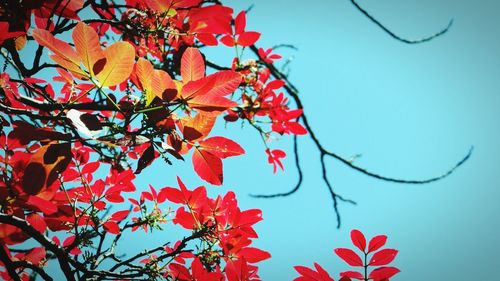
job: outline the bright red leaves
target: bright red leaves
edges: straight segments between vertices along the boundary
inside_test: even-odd
[[[205,77],[205,63],[201,54],[198,49],[189,47],[185,50],[182,56],[181,63],[181,74],[183,79],[182,83],[178,83],[179,91],[179,97],[190,108],[217,115],[221,113],[229,108],[238,105],[235,102],[225,97],[235,91],[241,83],[241,75],[233,71],[221,71]]]
[[[159,229],[170,222],[188,230],[191,236],[160,248],[157,252],[140,258],[132,268],[143,265],[157,276],[179,280],[259,280],[256,264],[271,257],[269,253],[253,246],[253,240],[258,236],[253,226],[263,219],[259,209],[241,210],[233,192],[210,199],[204,185],[190,190],[178,179],[179,188],[167,187],[158,190],[141,186],[136,199],[133,169],[138,174],[159,157],[171,164],[170,156],[180,159],[191,150],[193,168],[200,178],[215,185],[223,184],[223,159],[244,154],[244,149],[232,139],[210,134],[220,115],[227,114],[226,120],[249,122],[266,140],[273,134],[307,134],[299,120],[303,110],[289,108],[287,98],[278,90],[286,85],[284,81],[271,79],[267,65],[281,57],[270,49],[259,49],[257,59],[244,61],[244,50],[258,41],[260,33],[246,30],[246,14],[241,12],[233,18],[233,9],[201,0],[126,0],[124,5],[117,6],[105,4],[91,5],[95,13],[84,18],[92,24],[78,22],[80,9],[89,7],[81,0],[28,1],[9,1],[12,5],[21,3],[23,21],[19,24],[0,22],[5,34],[0,35],[0,45],[9,40],[18,47],[25,43],[48,49],[51,57],[58,65],[54,79],[45,81],[36,77],[41,69],[51,71],[54,66],[49,59],[37,57],[26,65],[32,69],[20,68],[24,81],[12,80],[7,73],[0,74],[0,87],[6,108],[0,117],[2,132],[0,139],[4,153],[0,154],[5,182],[0,182],[0,204],[7,214],[26,220],[35,232],[43,233],[71,259],[76,254],[84,262],[103,261],[113,256],[96,239],[109,235],[118,240],[127,231]],[[206,72],[207,62],[198,48],[202,45],[210,46],[218,43],[219,34],[221,42],[236,49],[237,57],[232,65],[222,66],[220,71]],[[13,225],[0,225],[0,240],[8,245],[19,244],[31,238]],[[45,248],[33,248],[17,254],[12,257],[42,267],[46,257]],[[333,280],[323,268],[316,264],[314,270],[297,267],[306,280]],[[283,150],[267,148],[267,156],[275,171],[283,168],[282,160],[286,155]],[[372,265],[389,263],[396,254],[379,251],[371,259]],[[376,278],[390,274],[392,269],[384,267],[371,272]],[[11,108],[23,116],[10,115]],[[0,271],[0,277],[7,279],[7,273]],[[20,87],[30,94],[23,97]],[[62,84],[53,87],[52,81]],[[61,244],[58,236],[65,239]]]
[[[353,250],[345,248],[337,248],[334,250],[335,254],[336,254],[348,264],[351,266],[363,266],[363,261],[362,261],[360,256],[356,254]]]
[[[212,137],[199,142],[198,146],[195,149],[192,159],[194,169],[201,178],[215,185],[221,185],[223,181],[222,168],[222,159],[233,156],[244,154],[244,151],[239,144],[229,139],[222,137]]]
[[[314,264],[315,270],[302,266],[294,266],[294,268],[301,276],[294,279],[294,281],[334,281],[334,279],[329,275],[327,271],[322,268],[319,264],[315,263]]]
[[[351,240],[354,246],[356,246],[363,254],[363,259],[353,251],[349,249],[342,249],[344,248],[335,249],[335,253],[342,259],[351,266],[358,267],[367,266],[365,267],[382,266],[387,265],[393,261],[398,252],[396,249],[385,249],[378,251],[377,250],[384,246],[386,241],[387,237],[382,235],[376,236],[369,241],[368,251],[366,248],[366,237],[358,230],[353,230],[351,233]],[[379,267],[372,270],[368,277],[362,275],[362,273],[355,271],[349,271],[341,273],[341,276],[345,276],[356,279],[362,280],[365,278],[372,279],[375,281],[387,280],[399,271],[396,267],[387,267],[388,269],[381,268]],[[374,253],[368,263],[365,263],[367,256],[372,253]]]
[[[362,252],[362,256],[358,255],[355,251],[345,248],[336,248],[333,252],[349,265],[355,267],[361,267],[366,269],[359,271],[345,271],[340,274],[340,281],[347,281],[352,279],[363,280],[387,281],[400,271],[396,267],[386,266],[393,261],[398,252],[396,249],[387,249],[377,250],[384,246],[387,238],[385,235],[376,236],[370,240],[368,248],[366,250],[366,237],[358,230],[351,230],[351,240],[354,246]],[[316,270],[301,266],[294,267],[302,275],[293,280],[295,281],[334,280],[329,277],[324,269],[315,263]],[[374,253],[368,262],[368,254]],[[382,266],[371,270],[368,269],[375,266]],[[366,276],[367,272],[371,272]]]
[[[157,194],[152,187],[145,199],[160,203],[166,200],[181,206],[176,210],[173,222],[187,229],[197,232],[208,231],[204,239],[215,248],[210,251],[212,259],[223,259],[226,263],[225,270],[210,273],[198,265],[200,261],[195,258],[192,263],[191,270],[181,263],[174,263],[169,266],[169,270],[166,274],[180,278],[177,280],[218,280],[225,276],[229,280],[253,280],[258,277],[257,268],[254,264],[269,258],[270,253],[251,246],[252,239],[257,237],[253,225],[262,220],[261,211],[255,209],[240,211],[234,193],[230,192],[223,197],[212,199],[208,197],[205,187],[201,186],[191,190],[178,178],[178,188],[164,187]],[[145,208],[141,207],[136,212]],[[138,203],[140,206],[145,203]]]
[[[225,45],[229,47],[232,47],[236,45],[247,47],[253,45],[260,37],[260,33],[253,31],[245,31],[246,25],[246,16],[245,11],[241,11],[234,20],[234,28],[232,34],[227,34],[219,40]]]
[[[268,156],[268,163],[272,164],[273,166],[273,173],[276,173],[277,169],[277,167],[280,167],[281,170],[284,170],[284,167],[281,161],[282,158],[286,157],[286,153],[284,151],[277,149],[273,150],[267,149],[265,151]]]

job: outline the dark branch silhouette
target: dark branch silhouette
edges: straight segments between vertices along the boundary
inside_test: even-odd
[[[341,224],[340,216],[338,208],[338,200],[354,204],[354,201],[344,199],[335,192],[327,177],[327,172],[324,157],[329,156],[337,160],[351,168],[365,175],[384,181],[406,184],[425,184],[440,180],[450,175],[459,167],[469,159],[473,150],[472,146],[468,152],[455,166],[438,176],[426,179],[419,180],[395,178],[378,174],[356,165],[351,161],[342,157],[338,154],[327,150],[320,142],[308,121],[306,111],[304,111],[303,115],[298,118],[304,125],[320,153],[320,159],[323,175],[323,180],[328,188],[332,199],[337,221],[337,228],[340,228]],[[263,64],[270,70],[271,74],[274,78],[282,80],[286,83],[284,86],[285,90],[293,99],[299,109],[304,109],[298,90],[289,80],[286,74],[279,70],[272,64],[265,62],[259,54],[257,46],[253,45],[250,48]],[[419,43],[431,40],[445,33],[451,24],[445,29],[435,35],[414,41],[403,39],[391,32],[360,7],[355,1],[352,1],[363,13],[392,36],[398,40],[407,43]],[[299,183],[289,192],[266,195],[251,195],[257,198],[268,198],[285,197],[293,194],[298,191],[302,182],[302,172],[299,165],[297,165],[299,172]],[[295,141],[294,145],[295,149],[294,152],[297,153],[297,144]],[[208,65],[213,67],[213,63]],[[295,160],[298,161],[298,156]]]
[[[351,0],[351,3],[364,15],[371,21],[389,35],[393,38],[399,41],[409,44],[415,44],[427,42],[446,33],[449,30],[453,23],[453,19],[451,19],[446,27],[438,32],[429,36],[418,39],[407,39],[400,36],[396,34],[389,29],[359,5],[355,0]]]

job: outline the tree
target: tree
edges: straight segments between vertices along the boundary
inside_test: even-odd
[[[0,140],[3,149],[1,170],[0,259],[4,268],[3,279],[26,280],[32,274],[51,281],[44,267],[48,260],[55,260],[67,280],[149,279],[194,280],[257,280],[257,263],[270,257],[269,252],[251,246],[257,235],[253,226],[263,218],[258,209],[240,210],[234,192],[210,199],[204,186],[189,189],[179,177],[177,187],[138,189],[133,182],[136,175],[148,171],[148,166],[159,158],[170,165],[186,159],[191,162],[195,174],[211,185],[223,185],[223,159],[244,154],[244,149],[232,139],[210,134],[214,125],[220,122],[243,122],[251,126],[262,138],[267,160],[275,172],[285,169],[281,161],[288,154],[269,144],[268,139],[275,135],[292,135],[295,141],[294,153],[299,175],[298,184],[291,192],[263,197],[287,196],[299,188],[302,178],[296,136],[308,135],[319,149],[323,178],[333,200],[339,226],[338,200],[350,202],[336,193],[328,181],[324,158],[330,156],[365,174],[382,180],[418,184],[439,180],[450,174],[467,159],[470,153],[453,168],[441,176],[425,180],[401,180],[378,175],[359,167],[321,145],[306,117],[297,89],[273,63],[281,58],[272,48],[260,48],[256,46],[260,33],[246,29],[246,11],[238,12],[215,1],[188,0],[170,1],[71,1],[67,0],[33,1],[4,1],[0,23],[5,32],[0,39],[5,64],[0,78],[2,134]],[[170,221],[188,231],[180,240],[165,242],[155,248],[123,257],[115,250],[125,233],[161,229]],[[231,65],[218,65],[205,56],[204,50],[221,44],[236,54]],[[396,39],[405,41],[388,30],[353,1],[359,10]],[[435,35],[412,43],[427,41],[447,31],[448,27]],[[30,246],[29,239],[36,241],[37,246]]]

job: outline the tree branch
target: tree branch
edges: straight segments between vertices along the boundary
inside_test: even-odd
[[[418,39],[406,39],[401,37],[397,35],[386,27],[358,4],[355,0],[351,0],[351,3],[364,15],[371,21],[379,27],[393,38],[404,43],[411,44],[415,44],[427,42],[446,33],[450,28],[453,23],[453,19],[451,19],[446,27],[438,32],[432,35]]]
[[[48,275],[43,269],[33,264],[26,261],[15,261],[13,263],[16,268],[23,267],[28,268],[32,270],[41,276],[44,280],[51,281],[54,279]]]
[[[283,193],[279,193],[266,195],[258,194],[256,195],[250,194],[251,197],[258,198],[266,198],[285,197],[291,195],[297,191],[298,191],[302,183],[303,179],[303,173],[300,164],[298,150],[298,142],[297,137],[298,136],[294,135],[294,148],[295,164],[297,169],[298,175],[298,181],[295,187],[289,191]]]
[[[324,161],[324,156],[329,156],[341,162],[350,168],[355,170],[370,177],[385,181],[406,184],[424,184],[440,180],[450,175],[459,167],[468,160],[472,153],[473,147],[470,148],[468,152],[455,166],[438,176],[422,180],[404,179],[389,177],[378,174],[367,170],[354,164],[350,161],[333,152],[326,149],[320,142],[310,124],[304,110],[304,113],[296,121],[302,121],[309,134],[309,136],[316,146],[321,155],[321,161],[323,176],[323,180],[327,186],[333,201],[337,220],[337,227],[340,227],[340,217],[337,203],[337,199],[354,204],[355,202],[343,198],[334,192],[332,185],[328,182],[326,167]],[[289,81],[288,77],[273,65],[266,62],[259,56],[258,48],[254,45],[249,47],[252,51],[265,65],[270,70],[272,77],[285,81],[284,90],[290,95],[297,105],[298,108],[303,110],[305,109],[300,98],[298,89]],[[298,185],[291,192],[279,194],[275,196],[271,195],[253,196],[260,198],[271,198],[288,196],[294,193],[299,188],[302,181],[300,180]]]
[[[0,243],[0,262],[1,260],[7,270],[8,273],[12,279],[16,281],[20,281],[21,280],[15,269],[17,269],[16,268],[12,261],[5,250],[4,245],[1,245]]]
[[[47,249],[54,253],[59,261],[60,267],[67,280],[75,281],[69,262],[70,263],[71,258],[69,258],[67,253],[59,246],[55,244],[47,237],[39,232],[30,225],[24,220],[13,216],[0,213],[0,223],[8,224],[16,227],[20,229],[26,233],[38,242]]]

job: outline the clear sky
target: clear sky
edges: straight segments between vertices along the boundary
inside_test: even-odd
[[[257,226],[259,236],[258,245],[272,253],[273,258],[261,265],[261,274],[264,280],[289,280],[297,276],[292,265],[311,265],[316,260],[338,279],[338,273],[349,267],[333,254],[334,247],[350,247],[349,232],[356,227],[370,236],[383,233],[389,235],[388,246],[401,250],[395,263],[402,271],[394,280],[492,280],[497,276],[500,229],[499,179],[500,139],[500,22],[498,1],[467,1],[395,0],[359,1],[365,8],[394,31],[404,37],[417,38],[431,34],[441,29],[453,18],[455,23],[447,34],[430,42],[417,45],[407,45],[392,39],[357,11],[349,1],[312,0],[308,1],[233,1],[241,10],[255,4],[247,19],[249,29],[263,32],[259,45],[266,47],[282,43],[294,44],[300,50],[282,52],[285,58],[293,56],[290,78],[300,90],[306,112],[322,143],[328,148],[346,157],[360,153],[364,155],[355,162],[373,171],[389,176],[420,179],[441,174],[465,155],[472,144],[476,149],[468,162],[447,179],[427,185],[415,186],[388,183],[372,179],[347,168],[334,160],[327,160],[329,178],[340,194],[358,202],[357,206],[340,204],[343,226],[337,231],[331,200],[320,175],[319,154],[307,136],[300,139],[300,154],[305,177],[301,190],[286,199],[261,200],[248,197],[247,193],[270,193],[289,190],[295,184],[297,175],[292,161],[287,162],[286,172],[274,176],[266,161],[258,136],[248,128],[232,133],[247,151],[247,155],[225,161],[225,186],[219,190],[235,189],[244,208],[262,208],[265,220]],[[285,139],[272,145],[292,151],[291,143]],[[199,183],[193,176],[191,184]]]
[[[297,175],[293,162],[291,137],[271,144],[290,153],[284,173],[273,174],[259,136],[247,126],[240,130],[238,124],[229,125],[231,130],[217,128],[217,133],[232,137],[245,148],[247,155],[224,160],[225,183],[223,187],[210,187],[211,195],[235,189],[242,209],[261,208],[265,219],[255,227],[260,236],[255,244],[273,255],[272,259],[260,264],[262,280],[291,280],[298,275],[293,269],[293,265],[308,265],[318,262],[338,280],[338,273],[350,268],[332,253],[335,247],[350,247],[349,232],[356,227],[370,237],[379,234],[388,234],[388,246],[401,250],[393,264],[403,270],[394,280],[414,281],[421,280],[493,280],[498,274],[500,243],[499,165],[500,153],[500,21],[500,1],[365,0],[360,3],[377,18],[403,37],[417,38],[431,34],[443,28],[452,17],[455,23],[447,34],[430,42],[417,45],[407,45],[392,39],[356,10],[349,0],[270,1],[256,0],[226,2],[238,11],[255,4],[247,19],[248,29],[263,33],[258,45],[268,47],[282,43],[295,45],[299,51],[283,50],[284,60],[292,57],[290,79],[299,89],[310,123],[325,147],[346,157],[362,153],[356,164],[383,175],[412,179],[421,179],[441,174],[463,157],[472,144],[476,148],[469,161],[448,178],[435,183],[419,186],[403,185],[379,181],[360,174],[331,159],[327,159],[328,176],[338,193],[357,202],[357,206],[341,203],[342,228],[337,229],[331,199],[322,180],[318,153],[308,136],[300,138],[300,156],[304,169],[304,181],[301,189],[289,198],[264,200],[248,197],[249,193],[272,193],[286,191],[295,186]],[[158,188],[175,184],[175,176],[179,174],[189,187],[205,184],[193,173],[190,160],[170,166],[158,161],[138,178],[137,185],[146,188],[148,182]],[[122,245],[123,249],[141,250],[143,246],[171,240],[175,234],[167,227],[166,231],[152,236],[134,235]],[[235,51],[222,46],[215,53],[227,66]]]

